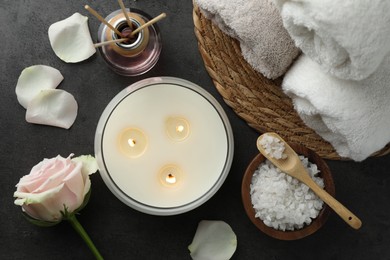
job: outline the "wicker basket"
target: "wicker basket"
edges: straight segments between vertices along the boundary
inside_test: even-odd
[[[290,98],[283,93],[281,87],[281,79],[273,80],[269,80],[254,70],[242,57],[239,43],[234,39],[226,35],[216,26],[209,20],[204,17],[197,6],[194,4],[193,17],[195,28],[195,32],[198,42],[199,50],[203,59],[206,68],[216,88],[223,98],[226,103],[233,109],[236,114],[247,122],[247,124],[261,133],[266,132],[276,132],[288,142],[301,144],[315,151],[323,158],[335,160],[346,159],[340,157],[332,146],[304,124],[294,109]],[[390,152],[390,146],[389,145],[372,156],[377,156],[384,155]]]

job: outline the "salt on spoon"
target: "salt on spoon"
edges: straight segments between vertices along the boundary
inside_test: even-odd
[[[257,147],[260,152],[271,162],[282,171],[291,176],[297,179],[308,186],[319,197],[328,205],[348,224],[355,229],[359,229],[362,224],[361,220],[328,193],[314,182],[306,171],[300,160],[298,156],[295,152],[280,136],[275,133],[267,133],[260,136],[257,141]],[[284,145],[284,149],[283,153],[287,156],[282,156],[286,158],[281,158],[277,159],[270,152],[265,150],[265,148],[262,144],[262,139],[268,136],[279,139]]]

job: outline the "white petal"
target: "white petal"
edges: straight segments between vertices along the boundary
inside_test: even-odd
[[[94,173],[98,170],[98,165],[96,160],[93,156],[89,155],[81,155],[81,156],[73,158],[72,161],[77,162],[81,162],[82,164],[82,171],[83,175],[90,175]]]
[[[43,90],[32,100],[27,108],[26,115],[26,121],[30,123],[40,124],[47,125],[55,126],[67,129],[71,127],[75,120],[77,115],[78,106],[76,101],[73,96],[69,93],[63,90],[53,89],[55,90]]]
[[[235,251],[237,246],[237,239],[235,234],[231,228],[228,224],[222,221],[208,221],[202,220],[199,224],[193,240],[191,244],[188,248],[190,249],[192,259],[197,260],[227,260],[231,258]]]
[[[48,34],[51,46],[56,55],[62,60],[69,63],[74,63],[82,61],[87,59],[95,53],[96,51],[92,41],[88,26],[88,17],[82,15],[78,13],[76,13],[71,16],[63,20],[57,22],[51,25],[48,30]]]
[[[23,192],[15,191],[14,194],[15,199],[16,197],[15,204],[18,205],[26,205],[33,204],[42,203],[49,198],[54,196],[56,194],[61,191],[65,184],[63,183],[53,188],[40,193],[35,193]]]
[[[26,109],[29,103],[41,90],[46,89],[55,89],[60,83],[64,79],[61,73],[56,69],[49,66],[41,65],[36,65],[25,68],[22,72],[19,77],[15,90],[17,97],[19,103]]]

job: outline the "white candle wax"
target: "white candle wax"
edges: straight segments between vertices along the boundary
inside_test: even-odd
[[[230,127],[223,119],[221,114],[212,103],[196,90],[175,84],[161,82],[125,92],[124,96],[110,110],[105,112],[108,116],[98,125],[103,125],[102,129],[97,132],[96,141],[98,146],[97,155],[103,177],[111,190],[123,201],[131,206],[133,203],[141,205],[140,210],[152,214],[173,214],[182,212],[181,207],[199,201],[198,205],[211,196],[210,191],[214,192],[222,183],[230,167],[232,154],[232,137],[229,133]],[[127,129],[136,129],[142,132],[143,142],[139,143],[137,137],[133,138],[122,134],[130,131]],[[129,156],[132,148],[143,153],[136,152],[137,156]],[[132,145],[126,149],[122,148],[129,145],[129,139]],[[141,143],[142,149],[136,146]],[[163,213],[166,208],[168,213]]]

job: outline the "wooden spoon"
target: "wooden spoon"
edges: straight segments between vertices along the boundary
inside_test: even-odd
[[[355,229],[359,229],[362,224],[361,220],[328,193],[323,189],[317,185],[309,175],[298,156],[295,152],[280,136],[275,133],[267,133],[260,136],[257,141],[257,147],[260,152],[270,161],[277,167],[282,171],[291,176],[297,179],[308,186],[311,190],[315,193],[328,205],[348,224]],[[259,142],[265,135],[271,136],[279,139],[285,145],[285,149],[284,153],[287,155],[287,159],[276,159],[266,153],[264,148]]]

